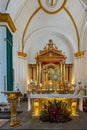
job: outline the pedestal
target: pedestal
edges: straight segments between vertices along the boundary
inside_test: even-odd
[[[20,125],[20,122],[18,118],[17,117],[17,112],[16,107],[18,99],[18,97],[22,96],[21,92],[19,91],[16,92],[12,91],[4,91],[6,92],[1,92],[8,96],[9,101],[10,99],[11,105],[11,117],[9,126],[12,127],[10,128],[16,127]]]

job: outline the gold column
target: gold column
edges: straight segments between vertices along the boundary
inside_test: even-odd
[[[64,60],[63,69],[63,77],[64,75],[63,80],[64,82],[65,80],[65,62]]]
[[[39,62],[39,83],[41,83],[41,62]]]
[[[44,81],[46,81],[46,70],[44,70]]]
[[[70,64],[68,67],[68,80],[70,83]]]
[[[60,62],[61,70],[61,84],[62,82],[62,62]]]
[[[32,67],[32,80],[34,80],[33,71],[33,64]]]
[[[36,75],[35,74],[36,70],[34,66],[33,71],[33,79],[36,80]]]
[[[38,71],[38,62],[37,65],[37,83],[38,81],[38,74],[39,76]]]

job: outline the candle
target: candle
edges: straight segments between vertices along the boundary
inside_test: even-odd
[[[42,84],[40,82],[40,88],[42,88]]]
[[[70,88],[70,84],[68,84],[68,88]]]
[[[32,83],[32,79],[31,78],[30,83]]]

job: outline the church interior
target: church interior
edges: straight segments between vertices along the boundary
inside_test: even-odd
[[[5,118],[4,116],[0,117],[0,128],[4,128],[9,129],[9,128],[32,129],[67,129],[73,128],[74,129],[87,129],[86,120],[87,122],[87,35],[87,0],[14,0],[0,0],[0,114],[4,115],[9,112],[9,118]]]

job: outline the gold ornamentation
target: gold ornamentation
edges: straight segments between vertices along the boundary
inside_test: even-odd
[[[64,8],[65,12],[67,13],[72,21],[76,31],[78,43],[78,51],[80,51],[80,39],[78,29],[74,19],[70,12],[69,13],[68,8],[67,10],[65,6]]]
[[[63,10],[63,8],[65,5],[67,1],[68,0],[59,0],[61,1],[54,0],[50,0],[46,1],[48,0],[41,1],[43,0],[38,0],[38,2],[40,6],[45,12],[49,14],[53,14],[58,13],[62,8]],[[58,4],[57,5],[57,3],[58,3]],[[48,5],[49,5],[49,6],[48,7]],[[54,8],[51,8],[52,7]]]
[[[78,53],[80,50],[80,39],[78,29],[74,19],[71,14],[68,10],[69,9],[66,9],[65,5],[67,1],[68,0],[64,0],[64,1],[60,8],[55,11],[53,11],[53,12],[48,10],[45,8],[44,7],[42,3],[40,3],[44,1],[38,0],[38,2],[40,6],[31,16],[27,23],[23,33],[22,40],[22,53],[24,49],[24,39],[26,31],[34,15],[42,8],[46,13],[50,14],[54,14],[59,12],[60,11],[62,10],[60,9],[64,9],[69,16],[73,23],[76,31],[78,42]],[[52,6],[55,2],[56,3],[56,1],[54,2],[55,1],[51,0],[49,2]],[[52,5],[51,3],[52,1]],[[58,3],[59,5],[59,2]]]
[[[18,52],[18,56],[23,57],[27,57],[27,54],[23,52]]]
[[[35,11],[31,16],[28,21],[24,30],[22,38],[22,53],[24,50],[24,38],[28,27],[32,19],[41,8],[40,6],[36,11],[35,9]]]
[[[48,100],[52,101],[53,103],[54,98],[50,98],[46,97],[48,98],[44,97],[46,98],[33,98],[35,99],[32,98],[33,107],[32,110],[32,116],[40,116],[41,111],[44,110],[44,106],[45,104],[48,105]],[[56,101],[61,101],[67,103],[68,103],[68,105],[67,110],[71,111],[71,115],[69,115],[74,117],[75,116],[79,116],[77,109],[78,108],[77,99],[78,98],[72,99],[74,98],[58,98],[60,97],[56,98],[55,97]]]
[[[14,32],[16,31],[16,28],[9,14],[7,13],[0,13],[0,22],[7,22],[9,26],[13,33]]]
[[[73,55],[76,57],[79,57],[84,55],[84,51],[79,51]]]
[[[20,125],[20,122],[18,118],[17,117],[17,113],[16,106],[18,99],[18,97],[22,96],[21,92],[16,91],[18,92],[10,91],[4,91],[6,92],[1,92],[8,96],[9,101],[10,99],[11,105],[11,114],[10,125],[8,125],[12,128],[16,127]]]
[[[72,110],[71,116],[79,116],[79,115],[77,111],[77,99],[72,99],[71,102],[71,112]]]
[[[61,50],[58,50],[57,46],[55,45],[55,43],[53,43],[53,41],[50,39],[48,43],[44,48],[44,49],[39,51],[39,55],[36,56],[36,59],[38,64],[39,62],[48,62],[49,63],[51,62],[52,63],[52,62],[60,62],[60,61],[63,61],[64,59],[66,59],[65,55],[63,55]],[[49,57],[49,55],[51,56]],[[51,54],[51,55],[50,55]]]

